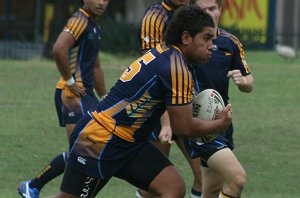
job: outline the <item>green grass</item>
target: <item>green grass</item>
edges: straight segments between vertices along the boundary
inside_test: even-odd
[[[246,52],[247,61],[250,65],[255,79],[255,87],[253,92],[249,94],[240,93],[231,83],[230,92],[234,113],[233,117],[235,132],[236,154],[247,171],[247,183],[243,198],[295,198],[300,197],[299,179],[300,175],[300,164],[298,140],[300,136],[299,131],[300,127],[299,116],[300,82],[299,78],[300,70],[300,60],[289,63],[285,62],[273,52]],[[8,198],[19,197],[16,193],[16,187],[21,180],[28,179],[36,175],[54,156],[67,149],[67,142],[64,128],[59,128],[53,101],[55,84],[59,76],[58,72],[53,61],[44,60],[18,61],[0,60],[0,107],[1,111],[0,118],[0,198]],[[102,63],[105,69],[105,77],[107,88],[112,87],[126,65],[132,61],[134,57],[120,56],[115,56],[108,54],[101,54]],[[117,198],[134,197],[135,188],[124,182],[113,178],[97,197],[112,197]],[[190,189],[192,180],[192,174],[187,162],[176,146],[173,146],[170,157],[184,178],[187,186],[187,193]],[[61,176],[47,184],[41,193],[41,197],[53,195],[59,191]]]

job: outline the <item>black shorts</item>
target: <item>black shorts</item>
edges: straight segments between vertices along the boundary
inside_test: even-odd
[[[97,159],[86,156],[76,155],[78,154],[71,151],[67,164],[61,187],[61,191],[78,196],[84,193],[89,195],[85,197],[94,197],[101,190],[111,177],[116,177],[122,179],[139,188],[147,190],[150,184],[159,173],[165,168],[172,165],[168,158],[149,142],[141,143],[140,144],[128,142],[114,135],[113,135],[111,143],[106,144],[101,156]]]
[[[225,148],[229,148],[233,151],[234,147],[232,136],[233,129],[231,125],[225,133],[221,133],[214,141],[207,143],[199,143],[192,139],[184,139],[184,143],[187,151],[190,157],[193,158],[200,157],[201,161],[201,165],[204,167],[208,167],[207,162],[210,157],[215,153],[220,150]]]

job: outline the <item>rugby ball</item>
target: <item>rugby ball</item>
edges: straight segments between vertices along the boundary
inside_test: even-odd
[[[196,95],[193,101],[193,117],[194,117],[205,120],[214,120],[218,112],[222,111],[225,107],[224,101],[223,100],[221,96],[216,90],[212,89],[206,89],[202,91],[197,95]],[[195,138],[196,141],[200,143],[207,143],[213,141],[218,135],[218,133],[215,133],[211,134],[200,137]]]

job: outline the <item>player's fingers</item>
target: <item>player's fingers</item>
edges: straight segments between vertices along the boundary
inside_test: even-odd
[[[232,113],[232,108],[231,104],[227,104],[225,108],[226,111],[231,111]]]
[[[232,73],[232,71],[228,71],[227,76],[227,77],[231,77]]]

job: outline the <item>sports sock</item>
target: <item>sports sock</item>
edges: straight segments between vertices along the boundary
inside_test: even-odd
[[[191,193],[190,198],[201,198],[201,194],[203,194],[201,192],[197,191],[192,188],[191,191]]]
[[[67,158],[67,154],[65,151],[57,156],[33,179],[31,181],[29,185],[31,188],[35,188],[39,190],[47,183],[64,172],[66,162]]]
[[[220,194],[220,197],[223,198],[240,198],[238,197],[234,197],[226,194],[222,191]]]

